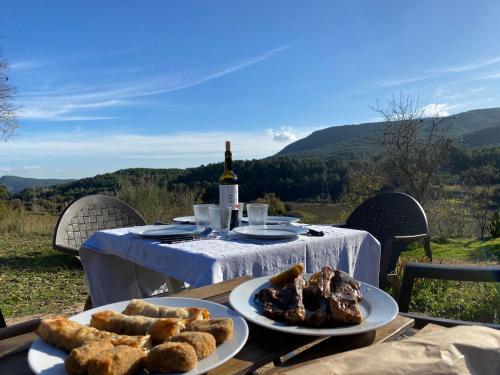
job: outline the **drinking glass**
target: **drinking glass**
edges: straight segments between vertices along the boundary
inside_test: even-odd
[[[212,206],[207,209],[209,210],[210,226],[214,231],[221,233],[225,233],[229,232],[230,227],[231,215],[232,210],[231,207]]]
[[[248,219],[249,225],[262,225],[266,224],[268,209],[268,204],[247,204],[247,209]]]
[[[209,211],[209,207],[210,207],[214,206],[211,204],[194,204],[193,208],[196,224],[199,227],[204,227],[202,228],[209,227],[210,225]]]

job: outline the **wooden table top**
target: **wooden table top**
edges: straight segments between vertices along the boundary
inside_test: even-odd
[[[397,337],[407,329],[413,327],[414,320],[403,316],[398,316],[394,321],[374,331],[355,335],[339,337],[319,337],[292,335],[271,330],[249,323],[250,333],[248,340],[243,348],[236,356],[219,367],[213,370],[208,374],[245,374],[253,371],[269,363],[284,360],[288,363],[292,364],[350,350],[391,340]],[[0,374],[20,375],[31,374],[27,361],[27,352],[36,335],[33,331],[16,337],[0,340]],[[252,277],[242,277],[212,285],[184,291],[174,295],[179,296],[204,299],[229,306],[228,298],[231,291],[237,286]]]

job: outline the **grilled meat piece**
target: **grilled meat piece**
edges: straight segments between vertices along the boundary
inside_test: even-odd
[[[351,323],[361,323],[362,317],[359,302],[362,298],[360,290],[360,284],[346,273],[326,266],[321,271],[314,274],[308,286],[302,274],[282,287],[271,287],[260,290],[254,297],[262,304],[264,316],[274,320],[284,321],[292,325],[304,325],[312,327],[320,327],[338,322]]]
[[[305,325],[313,327],[320,327],[324,325],[327,321],[328,317],[328,301],[325,299],[321,299],[314,310],[308,310],[306,307],[306,314]]]
[[[284,310],[278,307],[274,304],[270,302],[265,302],[263,305],[263,315],[267,317],[274,320],[284,320]]]
[[[262,303],[264,315],[272,319],[284,320],[288,323],[293,324],[300,324],[305,321],[306,315],[303,300],[303,289],[306,283],[302,275],[300,275],[291,282],[279,289],[275,288],[267,288],[263,289],[256,294],[255,298]]]
[[[362,295],[360,290],[361,284],[350,276],[348,273],[339,270],[334,271],[334,276],[331,282],[331,291],[337,294],[339,293],[347,295],[353,295],[357,302],[361,301]]]
[[[256,300],[257,300],[262,304],[264,316],[274,320],[284,320],[284,310],[286,307],[283,302],[280,298],[282,293],[281,289],[270,288],[266,288],[259,291],[255,296]]]
[[[311,278],[311,282],[308,288],[310,288],[312,293],[318,297],[325,298],[329,298],[331,291],[331,281],[334,276],[334,272],[330,266],[324,266],[321,271],[315,274]]]
[[[349,323],[359,323],[362,321],[362,317],[359,302],[363,298],[360,289],[361,284],[355,280],[346,273],[340,270],[336,270],[332,279],[331,288],[332,293],[329,299],[329,303],[330,313],[333,320]]]
[[[330,296],[329,302],[330,312],[333,320],[348,323],[361,323],[362,317],[359,304],[355,297],[350,294],[339,293],[335,293]]]
[[[299,275],[290,283],[286,285],[283,291],[283,298],[288,302],[287,305],[288,309],[284,313],[284,320],[288,323],[298,325],[302,324],[305,320],[306,316],[305,309],[303,302],[303,289],[306,284],[306,282],[303,275]]]

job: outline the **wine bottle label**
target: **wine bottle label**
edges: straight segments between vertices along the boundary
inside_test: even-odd
[[[238,209],[238,185],[219,185],[219,203],[221,207],[231,207],[233,211]]]

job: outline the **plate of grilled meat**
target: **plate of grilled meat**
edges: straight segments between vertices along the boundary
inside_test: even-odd
[[[319,272],[312,274],[303,274],[303,264],[297,264],[288,270],[272,277],[266,276],[250,280],[236,287],[231,293],[229,299],[231,306],[246,319],[254,323],[273,330],[296,334],[318,336],[337,336],[355,334],[370,331],[382,326],[395,319],[398,313],[398,306],[396,302],[390,295],[378,288],[368,284],[357,281],[343,271],[326,266]]]
[[[159,297],[120,302],[92,309],[68,318],[58,316],[42,320],[36,331],[39,338],[33,342],[28,354],[28,362],[34,374],[53,375],[112,375],[127,375],[140,373],[197,375],[205,373],[232,358],[244,345],[248,337],[248,326],[244,319],[231,309],[219,304],[198,299],[175,297]]]

